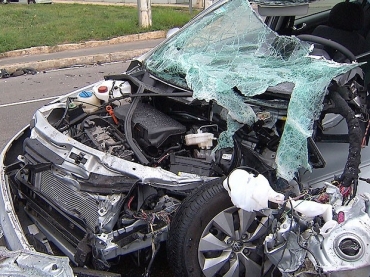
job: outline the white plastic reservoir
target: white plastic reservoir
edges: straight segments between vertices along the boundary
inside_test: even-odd
[[[121,81],[107,80],[108,81],[103,81],[103,82],[94,86],[93,90],[97,98],[105,102],[107,102],[110,100],[118,98],[126,95],[131,93],[131,87],[130,83],[125,81]],[[118,100],[113,102],[116,105],[120,105],[122,100]]]
[[[89,91],[83,91],[79,93],[76,100],[75,99],[75,104],[78,105],[82,104],[82,109],[85,111],[83,112],[90,113],[95,112],[100,106],[100,100],[95,96],[93,92]]]

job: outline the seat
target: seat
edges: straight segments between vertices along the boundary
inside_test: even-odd
[[[320,25],[315,28],[312,34],[313,35],[328,39],[336,42],[342,45],[352,52],[356,56],[369,50],[370,48],[364,37],[357,32],[363,28],[364,22],[364,12],[361,6],[353,2],[340,2],[333,7],[329,15],[328,25]],[[329,49],[325,49],[334,60],[335,53]]]

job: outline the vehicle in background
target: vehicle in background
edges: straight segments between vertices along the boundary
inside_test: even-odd
[[[52,2],[52,0],[2,0],[1,3],[6,4],[11,3],[28,4],[37,4],[35,3],[40,4],[38,3],[43,4],[51,4]]]

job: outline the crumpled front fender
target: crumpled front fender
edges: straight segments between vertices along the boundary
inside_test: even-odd
[[[0,237],[5,237],[5,242],[9,250],[4,247],[0,247],[0,260],[1,274],[8,276],[58,276],[63,277],[74,276],[72,269],[69,265],[69,259],[66,257],[58,257],[36,252],[27,240],[15,211],[13,201],[10,193],[10,189],[8,179],[5,173],[5,166],[4,164],[6,156],[14,141],[21,136],[28,126],[21,131],[5,146],[0,155]]]

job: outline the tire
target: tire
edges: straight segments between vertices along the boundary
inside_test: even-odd
[[[254,277],[261,276],[263,261],[260,253],[264,253],[262,243],[267,231],[267,217],[259,213],[252,213],[236,208],[232,203],[229,196],[222,185],[222,180],[216,180],[206,184],[191,194],[182,204],[174,217],[170,226],[169,235],[167,242],[167,250],[169,262],[176,277],[225,276],[247,276]]]

